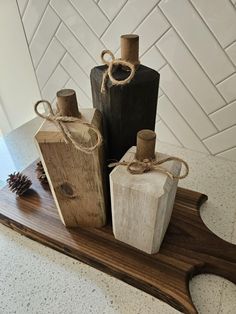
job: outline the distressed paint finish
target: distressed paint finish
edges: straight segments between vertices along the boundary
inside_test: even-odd
[[[177,188],[178,180],[171,180],[167,175],[152,171],[139,175],[133,175],[128,172],[125,166],[120,165],[113,170],[110,175],[112,214],[113,231],[116,239],[135,247],[147,253],[152,254],[158,252],[168,226],[171,216],[176,192]],[[181,163],[174,161],[170,161],[162,166],[175,175],[179,175],[181,168]],[[129,162],[134,159],[136,150],[133,146],[124,156],[122,160]],[[156,159],[159,160],[168,156],[156,152]]]

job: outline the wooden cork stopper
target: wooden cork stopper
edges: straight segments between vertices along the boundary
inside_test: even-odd
[[[156,134],[154,131],[146,129],[142,130],[137,133],[137,145],[136,158],[137,160],[142,161],[145,159],[151,160],[155,159],[155,148],[156,138]]]
[[[74,90],[70,89],[63,89],[57,92],[57,107],[61,116],[65,116],[80,117],[81,115],[79,111],[77,102],[76,93]]]
[[[137,65],[140,63],[139,60],[139,36],[134,34],[127,34],[121,36],[121,59],[125,61],[127,61],[133,64],[133,65]]]

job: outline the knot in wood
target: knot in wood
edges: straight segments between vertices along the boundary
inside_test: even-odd
[[[74,193],[73,189],[71,185],[69,183],[65,182],[66,183],[62,183],[60,186],[60,191],[62,195],[68,198],[74,198],[77,196]]]

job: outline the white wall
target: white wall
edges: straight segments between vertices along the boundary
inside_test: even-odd
[[[11,131],[12,129],[11,125],[10,124],[9,120],[7,116],[2,103],[1,98],[0,99],[0,137],[3,134],[5,134]]]
[[[26,122],[34,117],[33,106],[34,102],[41,98],[33,66],[31,60],[18,8],[16,0],[0,0],[0,41],[1,45],[0,52],[0,129],[4,132],[6,132],[17,127]]]
[[[235,0],[95,0],[18,0],[24,26],[37,77],[43,97],[53,102],[56,91],[65,86],[76,89],[80,104],[87,106],[92,105],[89,77],[90,68],[100,63],[100,54],[103,49],[110,49],[114,52],[119,51],[119,38],[121,34],[133,32],[140,35],[140,54],[142,63],[148,65],[161,73],[160,96],[158,104],[157,129],[159,139],[178,145],[236,160],[236,13]]]

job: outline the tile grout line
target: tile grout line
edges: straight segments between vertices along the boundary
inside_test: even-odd
[[[75,40],[79,42],[79,43],[82,47],[84,50],[90,57],[95,63],[97,65],[98,63],[97,62],[84,46],[75,35],[70,29],[71,28],[67,27],[67,24],[66,26],[62,20],[61,19],[61,24],[68,29],[68,30],[75,39]],[[69,52],[66,47],[64,43],[62,41],[58,36],[59,35],[55,34],[54,37],[56,37],[56,38],[65,49],[69,54]]]
[[[215,153],[212,153],[210,154],[216,156],[220,154],[228,151],[232,149],[236,148],[235,144],[234,146],[231,146],[226,149],[219,151]]]
[[[212,79],[208,74],[204,68],[198,60],[197,57],[195,57],[192,51],[189,47],[188,45],[180,34],[174,26],[169,20],[167,17],[166,18],[170,24],[171,24],[172,28],[178,36],[179,37],[181,41],[187,49],[192,56],[193,58],[197,63],[201,69],[208,78],[212,84],[216,88],[215,84],[216,85]],[[216,89],[216,90],[221,98],[226,102],[226,101],[219,91]],[[163,0],[161,0],[159,4],[158,3],[158,7],[159,5]],[[161,6],[160,9],[162,12]],[[162,13],[165,15],[163,12]]]
[[[212,137],[214,137],[220,134],[220,133],[224,133],[223,132],[228,130],[229,129],[236,127],[236,124],[234,124],[230,126],[225,128],[226,129],[220,130],[219,131],[219,132],[215,134],[208,136],[207,137],[202,139],[202,141],[204,141]]]
[[[87,50],[74,34],[64,23],[62,20],[62,25],[67,29],[74,38],[81,46],[82,48],[93,62],[95,62],[96,65],[98,65],[97,61],[93,58]],[[54,37],[58,40],[58,41],[71,56],[73,55],[68,51],[66,46],[63,42],[56,33]],[[88,76],[85,71],[84,69],[84,73]],[[78,65],[80,64],[76,61],[76,62]],[[73,58],[75,61],[74,57]]]
[[[70,32],[81,45],[83,48],[87,53],[95,62],[97,64],[98,64],[96,60],[95,60],[93,56],[83,44],[78,38],[76,34],[71,29],[71,28],[66,25],[60,16],[54,8],[49,4],[52,9],[58,17],[61,23],[59,24],[63,24]],[[56,36],[57,38],[63,46],[66,50],[66,48],[62,43],[60,39]],[[98,37],[97,39],[100,41]],[[55,37],[56,34],[54,34]]]
[[[61,61],[65,56],[67,52],[66,49],[63,55],[59,60],[53,69],[53,70],[48,78],[41,88],[43,90],[46,85],[54,73],[55,73],[56,69],[60,63]]]
[[[143,24],[143,23],[155,9],[156,7],[157,9],[157,3],[155,3],[148,12],[141,20],[135,28],[133,28],[132,33],[135,31],[136,31],[136,30],[139,26]]]
[[[156,43],[163,38],[166,34],[171,28],[171,25],[169,28],[164,31],[164,33],[162,33],[160,37],[147,49],[140,55],[140,59],[141,58],[153,47],[156,47]]]
[[[221,133],[225,131],[226,131],[236,125],[234,123],[233,125],[225,127],[226,128],[220,129],[219,130],[217,134],[214,134],[208,137],[203,139],[204,140],[205,140],[211,137]]]
[[[224,131],[234,126],[231,126],[224,129],[220,130],[218,128],[215,124],[211,119],[210,115],[221,110],[222,109],[226,107],[235,101],[235,100],[229,102],[228,104],[226,100],[225,99],[226,105],[225,103],[222,107],[215,110],[207,114],[201,106],[199,102],[196,100],[191,91],[187,88],[185,84],[182,80],[177,73],[168,62],[166,64],[161,67],[158,71],[160,71],[164,66],[169,65],[180,81],[191,95],[196,102],[202,110],[206,115],[213,126],[215,126],[218,131],[218,133],[209,136],[200,140],[200,141],[204,146],[203,141]],[[37,69],[53,39],[55,38],[64,47],[66,51],[63,55],[63,56],[57,64],[54,69],[52,73],[54,73],[57,67],[60,63],[67,53],[84,73],[88,77],[86,73],[77,62],[74,58],[67,50],[59,38],[55,35],[62,22],[64,26],[63,20],[62,20],[59,15],[59,19],[60,22],[46,49],[43,54],[40,58],[39,62],[37,65]],[[218,83],[213,83],[202,67],[198,62],[190,51],[190,53],[194,59],[199,65],[203,72],[208,77],[210,81],[213,85],[215,87],[216,91],[223,100],[225,98],[224,97],[218,90],[216,85],[219,84],[233,75],[235,72],[231,74]],[[141,57],[142,57],[149,51],[154,47],[159,51],[159,49],[156,45],[161,38],[171,29],[171,25],[161,36],[161,37],[156,40],[149,48],[142,53]],[[144,18],[134,30],[136,30],[145,20],[148,17],[158,4],[155,4],[155,6]],[[67,83],[70,79],[74,81],[75,84],[83,91],[76,81],[72,78],[62,65],[60,65],[66,72],[69,76]],[[172,102],[169,98],[165,92],[164,94],[164,91],[162,96],[165,95],[186,122],[188,126],[189,125],[187,121],[180,113]],[[112,21],[114,21],[121,11],[125,6],[127,4],[128,0],[126,0],[126,1],[115,16]],[[85,50],[86,52],[87,50],[85,47],[78,39],[70,29],[70,28],[66,26],[65,25],[72,34]],[[75,9],[90,29],[90,27],[89,26],[81,15],[76,8]],[[199,13],[196,8],[195,9],[191,2],[191,5],[200,17],[202,19],[201,15]],[[43,15],[44,15],[47,8],[49,6],[55,11],[51,6],[49,2],[44,11]],[[173,135],[173,133],[169,128],[164,121],[163,119],[162,121],[165,125],[170,131]],[[235,43],[235,41],[230,44],[223,49],[226,49]],[[31,58],[31,62],[33,63],[31,53],[29,48],[29,44],[28,42],[28,47]],[[36,77],[38,84],[38,79],[36,73],[36,68],[33,66]],[[189,49],[185,42],[183,43],[187,50],[189,51]],[[194,134],[199,138],[195,131],[190,127]],[[30,0],[28,0],[28,1],[25,6],[25,11],[28,5]],[[105,33],[110,26],[112,24],[110,23],[105,31]],[[93,3],[98,6],[101,11],[103,11],[98,5],[98,3]],[[49,79],[48,80],[44,84],[42,88],[43,89],[47,83]],[[41,21],[43,17],[42,17],[36,29],[37,30]],[[86,93],[84,95],[90,99]],[[35,32],[32,37],[32,39],[35,35]],[[23,16],[23,14],[21,19],[22,21]],[[100,36],[102,37],[104,33]],[[182,36],[180,39],[181,39],[182,42]],[[69,1],[71,4],[71,0]],[[57,15],[58,17],[58,14],[55,12]],[[164,15],[166,19],[167,19],[165,15]],[[204,20],[204,24],[206,24]],[[178,33],[177,36],[179,36],[180,37]],[[97,65],[97,61],[95,61],[96,63]],[[177,137],[176,139],[179,141]],[[163,14],[162,10],[161,13]],[[103,14],[105,15],[104,11]],[[206,27],[208,28],[207,24]],[[98,38],[97,34],[96,37]],[[71,5],[74,7],[72,4]],[[217,41],[219,44],[218,40]],[[92,58],[94,61],[93,57]]]
[[[161,66],[160,68],[158,69],[158,74],[166,66],[170,65],[167,62],[165,62],[165,64]],[[161,88],[163,93],[163,89],[159,86],[159,88]],[[159,97],[162,97],[163,95]],[[166,61],[166,60],[165,60]]]
[[[232,73],[224,78],[224,79],[215,84],[218,89],[217,85],[218,85],[229,79],[230,77],[236,74],[236,72],[234,72]],[[223,96],[222,95],[222,97],[223,97]]]
[[[40,88],[38,78],[36,74],[36,70],[34,64],[32,56],[29,45],[26,35],[25,28],[23,23],[23,19],[21,17],[20,19],[21,23],[24,34],[24,35],[26,42],[30,59],[33,70],[37,84],[37,85],[39,92],[40,96],[42,97],[41,89]],[[16,0],[19,16],[20,16],[20,12],[18,3]]]
[[[47,8],[48,8],[49,4],[49,0],[47,0],[47,4],[44,10],[43,11],[42,13],[41,11],[41,15],[40,15],[38,23],[31,37],[28,42],[29,42],[30,45],[32,41],[34,37],[34,36],[36,33],[38,29],[40,24],[41,24],[41,20],[42,21],[44,16],[45,16]]]
[[[128,1],[129,0],[126,0],[119,10],[118,11],[116,15],[114,16],[112,20],[111,19],[109,24],[110,25],[108,25],[100,36],[99,38],[101,42],[102,41],[103,43],[102,38],[103,36],[106,32],[110,26],[119,14],[121,11],[125,6]],[[102,10],[100,7],[100,6],[98,7]]]
[[[60,64],[60,65],[63,69],[69,76],[71,79],[72,79],[76,82],[70,75],[70,74],[67,69],[62,65],[64,64]],[[86,95],[90,100],[90,98],[83,88],[77,83],[78,87],[80,87],[80,88]]]
[[[79,64],[75,59],[71,53],[70,54],[69,50],[67,50],[66,46],[62,41],[56,34],[55,37],[58,41],[63,47],[66,51],[72,58],[75,62],[81,69],[88,78],[89,78],[89,77],[85,70],[83,69],[82,68]],[[90,54],[88,54],[87,50],[85,50],[86,52],[91,58],[95,63],[97,66],[97,61],[96,63],[95,59],[92,58]],[[71,32],[67,26],[62,22],[62,23],[69,31],[72,35],[73,36],[75,35],[72,33]],[[75,38],[81,45],[83,49],[85,49],[83,45],[82,45],[79,41],[75,36]]]
[[[63,89],[69,81],[70,80],[70,76],[66,81],[65,84],[59,89]],[[51,101],[51,104],[53,104],[57,97],[56,95]],[[67,72],[67,74],[68,74],[68,73]]]
[[[195,135],[202,145],[206,148],[209,153],[210,153],[210,151],[200,138],[198,135],[192,128],[188,121],[183,117],[182,113],[178,110],[174,104],[170,99],[163,89],[162,87],[163,94],[165,97],[166,95],[166,97],[175,109],[185,122],[191,130]]]
[[[232,61],[226,53],[223,46],[222,46],[217,38],[206,22],[202,16],[201,15],[197,8],[195,8],[194,4],[193,6],[192,0],[189,1],[189,2],[191,6],[198,15],[202,21],[205,25],[208,30],[212,35],[214,39],[215,39],[222,51],[225,55],[226,57],[233,67],[235,70],[235,66]]]
[[[29,41],[27,40],[28,41],[28,45],[30,46],[32,42],[35,37],[38,30],[40,26],[44,16],[45,16],[46,12],[47,9],[49,5],[49,0],[44,10],[43,11],[41,16],[36,27],[32,36]]]
[[[99,35],[97,35],[87,22],[80,12],[79,11],[74,5],[71,1],[72,0],[68,0],[71,5],[74,9],[84,22],[90,30],[95,36],[100,42],[99,38]],[[109,20],[103,12],[102,13],[109,23],[111,22]],[[101,44],[105,47],[103,43]]]
[[[46,88],[47,84],[54,74],[59,67],[62,67],[61,64],[58,64],[57,66],[51,74],[48,80],[47,81],[47,82],[42,89],[42,94],[43,92],[43,90]],[[68,81],[70,79],[70,75],[69,77]],[[68,75],[68,72],[65,73]],[[64,67],[63,70],[65,70]],[[65,53],[66,55],[66,52]]]
[[[207,152],[211,154],[210,151],[204,143],[197,134],[192,128],[188,121],[184,118],[180,112],[175,106],[174,104],[167,95],[163,89],[162,87],[163,95],[161,96],[165,96],[167,98],[174,108],[182,118],[185,122],[187,125],[195,135],[202,145],[206,148]],[[182,143],[181,140],[180,142]],[[177,138],[178,140],[178,137]]]
[[[70,78],[67,82],[66,85],[68,83],[71,78],[72,81],[73,80],[78,87],[88,99],[90,101],[92,100],[90,98],[84,90],[84,89],[80,87],[78,83],[71,77],[70,76],[70,75],[67,69],[64,69],[66,68],[62,65],[60,65],[67,74],[68,76],[69,74],[69,78]]]
[[[153,46],[155,46],[158,41],[162,39],[165,35],[172,27],[172,25],[165,15],[162,11],[159,6],[160,0],[156,5],[155,7],[159,10],[160,13],[169,25],[169,26],[162,34],[152,45]],[[140,56],[141,58],[148,50],[148,49]],[[139,26],[137,28],[141,25],[139,23]],[[153,11],[155,9],[154,7]],[[150,15],[152,12],[149,14]]]
[[[65,88],[65,86],[70,80],[73,81],[73,82],[80,91],[80,92],[84,94],[84,95],[87,99],[88,100],[91,102],[91,100],[88,96],[84,91],[72,77],[70,77],[70,78],[64,86]],[[68,75],[68,73],[62,65],[63,69],[67,72]],[[80,102],[78,100],[78,106]]]
[[[224,47],[224,50],[226,50],[232,46],[232,45],[236,44],[236,40],[235,40],[228,45]],[[229,1],[230,1],[231,0],[229,0]],[[227,53],[227,52],[226,51],[226,53]]]
[[[102,7],[99,6],[99,4],[100,0],[98,2],[94,2],[98,9],[101,10],[104,15],[105,15],[109,22],[109,26],[111,22],[111,20],[107,14],[107,12],[106,14]],[[100,35],[98,38],[100,39]],[[106,26],[105,30],[107,28]],[[103,30],[102,34],[104,32]]]
[[[191,149],[189,148],[184,144],[183,144],[181,140],[180,142],[180,139],[174,135],[174,136],[181,145],[181,147]],[[159,122],[161,122],[165,124],[166,127],[167,125],[168,124],[163,122],[165,121],[161,114],[158,113],[158,114],[160,118],[160,119],[156,124]],[[174,131],[170,128],[172,127],[168,126],[168,130],[173,134],[174,134]],[[165,94],[161,95],[164,96],[165,96]]]
[[[68,51],[66,51],[67,53],[72,59],[75,63],[85,75],[88,79],[90,78],[88,74],[86,72],[81,66],[74,58],[72,54]]]
[[[233,10],[236,10],[236,2],[234,3],[231,2],[233,1],[228,0],[232,6]]]
[[[106,31],[107,27],[109,27],[111,23],[118,14],[123,6],[125,5],[128,0],[125,1],[125,2],[118,11],[112,19],[110,19],[110,17],[106,14],[104,10],[99,4],[101,1],[101,0],[96,1],[98,2],[94,2],[95,4],[98,8],[98,9],[102,11],[105,16],[106,16],[109,21],[109,25],[105,28]],[[102,35],[100,35],[98,38],[100,39]],[[105,32],[103,30],[102,34]]]
[[[62,22],[61,23],[61,19],[60,21],[54,32],[49,41],[49,42],[46,47],[43,53],[35,66],[36,72],[38,69],[39,65],[47,50],[54,38]]]
[[[201,104],[200,104],[192,93],[183,81],[179,76],[173,67],[169,64],[167,59],[164,56],[158,47],[155,45],[156,48],[164,59],[165,59],[168,65],[180,81],[182,83],[184,87],[191,96],[198,106],[199,108],[208,120],[209,122],[210,123],[211,123],[214,128],[215,126],[216,131],[219,131],[215,124],[213,122],[208,115],[204,109],[203,109]]]
[[[236,146],[234,146],[228,149],[226,149],[218,153],[214,153],[216,154],[214,156],[223,158],[223,157],[219,155],[223,153],[224,153],[236,148]],[[236,160],[232,160],[235,162],[236,162]],[[236,223],[236,218],[235,221]]]
[[[219,111],[230,105],[236,101],[236,100],[232,100],[234,101],[229,101],[231,102],[227,103],[223,106],[213,111],[208,114],[209,116],[217,112],[218,111]]]
[[[181,42],[186,49],[190,54],[195,62],[196,62],[203,74],[204,76],[205,74],[206,79],[208,79],[210,84],[211,84],[217,94],[222,100],[225,104],[226,106],[227,102],[227,101],[223,96],[218,89],[216,85],[211,79],[208,75],[205,70],[198,61],[193,54],[182,38],[173,26],[171,28],[175,34]],[[155,46],[158,50],[160,53],[160,49],[157,46],[158,43],[161,38],[155,42]],[[164,58],[165,59],[164,55],[161,52],[161,54]],[[211,114],[206,112],[207,116],[208,115]],[[203,109],[202,107],[203,111],[206,111]],[[167,63],[169,64],[168,60]],[[232,74],[228,75],[231,76]],[[200,103],[199,105],[201,106]],[[224,78],[223,80],[225,80]]]
[[[22,15],[20,14],[22,20],[23,20],[25,12],[30,0],[27,0],[25,4],[25,7],[23,8]],[[19,9],[19,7],[18,2],[17,0],[17,5]],[[20,10],[19,11],[20,13]]]
[[[140,59],[144,57],[144,55],[150,51],[154,46],[155,48],[155,43],[153,43],[144,53],[139,56],[140,58]]]
[[[149,48],[145,53],[140,56],[140,60],[142,58],[153,48],[157,50],[158,50],[154,43],[150,48],[149,46]],[[163,58],[165,62],[164,65],[163,65],[156,70],[158,72],[166,65],[168,65],[168,63],[165,58]],[[160,51],[156,51],[158,52]]]
[[[110,25],[110,19],[109,18],[102,9],[99,5],[100,0],[99,0],[96,2],[93,1],[94,5],[99,9],[97,10],[100,10],[103,15],[107,20],[109,23]],[[98,39],[100,36],[97,35]],[[69,0],[70,2],[73,0]]]
[[[158,122],[162,122],[169,131],[173,136],[176,140],[181,146],[183,149],[184,145],[182,143],[176,136],[167,124],[166,123],[164,118],[163,120],[163,116],[162,118],[161,116],[159,121],[157,121],[156,125]]]
[[[70,80],[71,78],[70,75],[68,79],[63,86],[63,89]],[[65,71],[64,67],[63,68]],[[67,74],[68,74],[68,73],[67,72]]]
[[[132,29],[130,33],[134,33],[136,30],[145,20],[152,12],[153,11],[154,11],[157,6],[157,4],[154,4],[154,5],[148,12],[145,16],[145,17],[142,18],[138,25],[137,25]],[[118,47],[115,51],[114,55],[119,51],[120,47]]]

